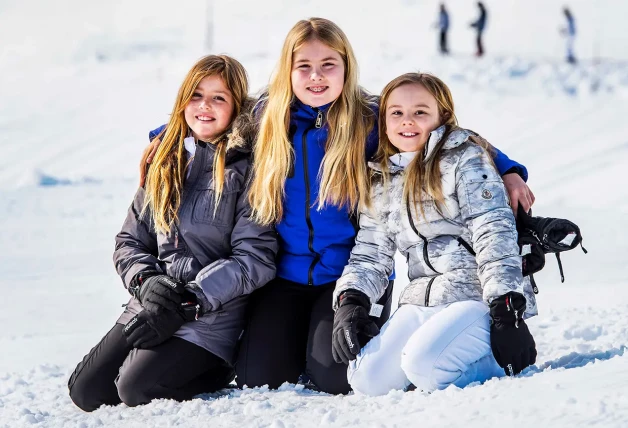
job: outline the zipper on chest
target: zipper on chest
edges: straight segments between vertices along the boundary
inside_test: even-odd
[[[303,133],[302,140],[303,164],[303,169],[305,188],[305,217],[308,228],[308,248],[310,252],[314,254],[314,258],[308,270],[308,285],[313,285],[313,272],[316,265],[320,259],[320,255],[316,253],[313,246],[314,236],[314,230],[310,215],[311,200],[308,163],[307,138],[308,132],[312,129],[310,128]],[[318,123],[319,116],[322,123],[322,113],[320,110],[317,117],[317,125]]]
[[[318,111],[315,124],[315,128],[319,129],[322,127],[323,117],[323,112],[320,110],[316,110]]]

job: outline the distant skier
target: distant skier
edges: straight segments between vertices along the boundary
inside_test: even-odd
[[[476,56],[483,56],[484,52],[482,38],[484,30],[486,26],[487,18],[487,14],[486,7],[480,0],[477,4],[479,8],[480,14],[476,20],[469,25],[477,30],[476,41],[477,49]]]
[[[441,3],[440,6],[438,26],[440,36],[439,39],[439,45],[440,53],[444,55],[449,54],[447,39],[447,35],[449,28],[450,21],[449,20],[449,15],[444,3]]]
[[[563,12],[567,20],[567,26],[561,29],[561,33],[566,37],[566,44],[567,62],[574,65],[577,61],[575,57],[574,50],[574,44],[576,32],[575,20],[569,8],[564,6]]]

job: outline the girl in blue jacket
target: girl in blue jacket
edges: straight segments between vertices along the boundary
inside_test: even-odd
[[[335,285],[348,261],[356,236],[356,210],[369,205],[367,161],[378,150],[377,99],[370,96],[358,85],[358,68],[352,48],[342,30],[332,22],[320,17],[297,22],[287,35],[275,74],[272,78],[267,93],[258,103],[259,131],[254,150],[254,175],[249,196],[254,218],[260,224],[277,226],[280,248],[277,264],[277,278],[252,294],[247,327],[241,344],[236,369],[238,385],[279,387],[284,382],[297,383],[300,378],[319,390],[334,394],[350,392],[346,376],[347,364],[335,361],[332,355],[333,295]],[[520,201],[529,208],[532,196],[520,177],[527,178],[526,169],[499,152],[495,161],[510,190],[511,200]],[[390,313],[391,285],[377,305],[373,305],[370,315],[379,327],[386,321]],[[363,334],[356,349],[365,345],[369,338]]]

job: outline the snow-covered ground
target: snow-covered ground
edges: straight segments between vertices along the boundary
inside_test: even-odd
[[[249,2],[241,0],[168,2],[164,0],[59,1],[0,0],[0,326],[0,427],[215,426],[301,427],[306,426],[466,426],[511,425],[628,427],[628,283],[625,266],[628,259],[628,193],[623,182],[628,161],[628,32],[622,23],[628,8],[621,0],[570,1],[581,32],[576,50],[583,60],[576,68],[562,63],[562,3],[555,0],[486,0],[491,19],[486,39],[487,58],[473,59],[473,41],[466,24],[476,15],[475,1],[448,0],[452,20],[452,58],[436,56],[436,33],[430,28],[436,17],[437,1],[391,0],[385,7],[378,2],[317,0]],[[529,322],[539,350],[538,363],[516,379],[495,380],[461,389],[452,388],[431,394],[394,392],[381,398],[335,397],[286,386],[279,391],[256,389],[198,398],[186,403],[159,400],[140,408],[106,407],[87,415],[68,400],[66,382],[74,366],[113,324],[127,298],[111,262],[114,235],[118,232],[137,184],[137,162],[147,139],[147,130],[165,121],[183,74],[204,51],[206,6],[213,3],[215,51],[233,54],[248,68],[255,92],[267,82],[286,32],[297,19],[317,15],[336,20],[346,31],[358,54],[363,86],[376,93],[397,74],[416,69],[435,72],[451,85],[461,125],[474,129],[512,157],[528,165],[538,215],[566,217],[581,225],[588,256],[577,250],[563,255],[566,283],[562,284],[553,258],[538,278],[540,315]],[[395,294],[404,286],[405,270],[400,259]]]

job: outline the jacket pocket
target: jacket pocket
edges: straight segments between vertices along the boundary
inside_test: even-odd
[[[466,171],[463,175],[463,179],[468,212],[471,216],[476,216],[492,210],[498,208],[508,207],[508,199],[503,181],[492,174],[488,176],[484,170],[474,170],[472,171]]]
[[[212,181],[211,183],[197,186],[193,210],[192,218],[195,223],[202,224],[208,224],[221,227],[232,227],[234,223],[235,212],[238,194],[240,189],[237,183],[229,183],[225,182],[221,198],[218,202],[218,207],[216,205],[214,185]]]

